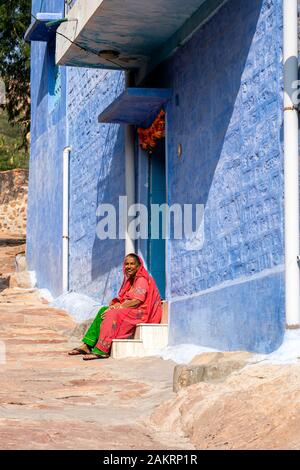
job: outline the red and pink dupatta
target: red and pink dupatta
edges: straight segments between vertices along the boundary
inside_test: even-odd
[[[122,302],[125,298],[125,294],[133,287],[138,279],[142,277],[146,280],[148,284],[146,300],[140,307],[146,307],[145,323],[160,323],[162,315],[161,298],[157,287],[154,279],[148,272],[144,266],[143,259],[139,257],[140,266],[136,274],[133,285],[130,282],[125,273],[125,266],[123,263],[123,268],[124,278],[120,289],[118,294],[118,298],[113,300]]]

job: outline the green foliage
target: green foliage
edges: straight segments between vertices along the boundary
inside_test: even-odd
[[[18,124],[12,127],[8,120],[6,112],[0,109],[0,171],[13,169],[16,168],[28,168],[28,153],[26,149],[22,146],[22,134],[20,126]]]
[[[18,124],[22,135],[22,146],[27,147],[26,137],[30,128],[30,48],[24,41],[24,35],[31,20],[30,12],[31,8],[31,0],[0,0],[0,76],[5,83],[6,93],[6,102],[2,106],[6,111],[9,122],[14,125]]]

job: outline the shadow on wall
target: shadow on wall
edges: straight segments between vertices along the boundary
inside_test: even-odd
[[[42,103],[43,99],[47,97],[48,93],[48,57],[47,48],[45,48],[44,56],[43,60],[42,69],[40,77],[40,81],[38,89],[37,101],[36,106],[37,108]]]
[[[199,156],[201,160],[201,172],[193,174],[193,178],[199,178],[199,186],[195,180],[193,185],[187,184],[188,202],[206,204],[214,175],[224,145],[227,132],[241,84],[241,80],[262,7],[263,0],[244,0],[241,8],[241,0],[229,0],[212,19],[197,32],[188,43],[178,49],[176,55],[160,66],[143,82],[142,86],[157,87],[169,87],[173,89],[173,100],[168,104],[169,156],[175,155],[176,159],[172,163],[174,172],[180,171],[188,184],[190,176],[189,170],[192,164],[185,161],[185,157]],[[183,159],[178,160],[176,150],[179,140],[184,150]],[[218,22],[218,32],[213,38],[210,31],[213,22]],[[237,29],[244,34],[237,44]],[[199,168],[199,160],[194,158],[193,164]],[[177,188],[174,184],[174,197],[177,192]]]
[[[270,105],[274,99],[273,85],[270,80],[262,83],[259,74],[268,68],[264,54],[268,54],[267,47],[271,48],[274,35],[260,33],[265,21],[259,21],[262,8],[268,8],[264,0],[229,0],[184,46],[180,47],[175,55],[155,70],[142,85],[146,86],[173,88],[173,97],[167,108],[168,126],[167,152],[169,177],[171,181],[168,197],[169,204],[178,203],[205,204],[205,232],[204,245],[194,251],[186,247],[186,240],[172,240],[172,295],[189,295],[243,275],[252,275],[250,263],[242,265],[238,259],[229,259],[235,228],[239,227],[243,237],[243,243],[247,243],[251,253],[251,228],[248,221],[241,218],[238,210],[244,210],[247,202],[241,204],[236,200],[242,196],[253,175],[244,169],[246,156],[254,167],[258,152],[260,164],[271,157],[264,152],[264,143],[269,144],[270,135],[256,134],[256,126],[261,107]],[[185,269],[176,263],[183,255],[192,257],[191,264],[199,269],[197,276],[190,278],[185,275]],[[177,158],[177,146],[180,141],[184,150],[182,158]],[[215,171],[222,157],[222,165],[219,172]],[[251,48],[255,36],[258,43]],[[264,94],[271,97],[263,102]],[[263,270],[265,266],[258,266],[257,271]],[[241,90],[242,76],[245,86]]]
[[[101,162],[98,176],[97,191],[97,208],[102,204],[112,204],[116,210],[116,214],[118,218],[118,212],[119,196],[125,194],[125,180],[124,176],[125,172],[124,147],[124,128],[118,125],[111,125],[110,123],[101,157]],[[106,275],[113,269],[120,266],[123,260],[125,249],[125,240],[113,239],[100,240],[96,233],[92,251],[92,262],[91,275],[93,281],[104,275]],[[103,217],[96,217],[96,226]],[[116,228],[118,229],[118,223]]]

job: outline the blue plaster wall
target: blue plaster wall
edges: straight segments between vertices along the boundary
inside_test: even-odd
[[[167,86],[173,88],[173,97],[167,109],[167,141],[168,203],[201,203],[205,205],[205,239],[202,248],[191,250],[186,240],[168,242],[167,296],[171,303],[170,326],[170,344],[193,343],[228,349],[244,349],[268,352],[280,345],[284,331],[283,228],[282,102],[282,13],[280,0],[229,0],[227,4],[183,46],[144,82],[151,86]],[[98,241],[96,234],[96,208],[100,202],[116,204],[118,196],[124,193],[124,136],[122,127],[115,125],[98,125],[97,116],[123,89],[123,74],[114,72],[69,68],[67,84],[67,122],[63,113],[64,96],[55,112],[47,116],[46,93],[42,92],[40,101],[38,89],[44,90],[45,85],[39,71],[33,78],[33,123],[30,187],[28,257],[32,268],[37,270],[40,284],[58,292],[61,281],[57,266],[61,265],[61,155],[66,139],[72,147],[70,169],[70,289],[90,295],[105,303],[117,292],[121,277],[121,263],[124,253],[124,241]],[[141,200],[146,199],[147,163],[141,159],[138,164],[140,169],[138,193]],[[34,61],[42,71],[43,46],[35,45]],[[177,147],[180,142],[183,149],[182,159],[177,158]],[[67,140],[65,128],[69,128]]]
[[[111,204],[117,209],[119,195],[125,195],[124,127],[117,125],[99,125],[97,116],[124,90],[124,74],[120,72],[114,72],[91,69],[68,68],[68,115],[70,142],[72,148],[70,164],[70,290],[86,294],[98,299],[101,304],[107,303],[111,298],[117,294],[122,278],[122,261],[124,256],[125,244],[124,240],[99,240],[96,233],[97,224],[100,220],[96,216],[96,210],[100,203]]]
[[[53,70],[53,54],[52,46],[42,42],[33,42],[31,46],[31,146],[29,181],[28,213],[27,232],[27,257],[29,269],[37,272],[38,287],[46,287],[55,295],[61,294],[62,284],[61,272],[62,218],[62,155],[66,142],[66,101],[65,97],[66,79],[66,72],[64,68],[60,68],[61,76],[61,93],[60,98],[56,97],[54,102],[51,96],[51,77]],[[32,11],[35,15],[38,11],[48,12],[58,12],[63,11],[64,0],[32,0]]]
[[[169,203],[200,203],[205,205],[204,226],[204,245],[192,251],[186,240],[168,242],[168,297],[171,302],[170,329],[170,344],[193,343],[228,349],[238,348],[268,352],[276,348],[281,343],[284,330],[283,241],[283,170],[282,147],[282,13],[280,0],[229,0],[227,4],[207,23],[168,61],[157,69],[144,83],[153,86],[170,86],[173,90],[173,98],[167,109],[168,171]],[[177,155],[177,147],[180,142],[184,150],[180,160]]]
[[[32,74],[31,78],[32,102],[31,152],[29,194],[27,241],[27,254],[29,269],[37,271],[38,286],[48,288],[55,297],[62,293],[62,156],[64,147],[70,145],[72,149],[70,157],[70,211],[69,216],[70,226],[69,289],[98,299],[100,303],[106,303],[117,293],[122,277],[122,262],[124,255],[124,240],[100,241],[96,234],[96,227],[99,220],[96,216],[96,209],[101,202],[111,203],[117,208],[119,195],[125,194],[124,129],[117,125],[98,125],[98,115],[124,88],[124,73],[61,67],[61,95],[59,99],[50,95],[54,88],[53,82],[49,77],[49,46],[44,43],[32,43]],[[50,12],[63,11],[64,2],[59,0],[34,0],[32,7],[33,14],[39,11]]]

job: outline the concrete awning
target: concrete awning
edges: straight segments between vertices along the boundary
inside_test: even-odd
[[[57,39],[56,60],[59,65],[79,66],[112,69],[134,69],[144,67],[154,61],[159,62],[169,56],[193,34],[226,0],[104,0],[77,0],[67,15],[70,21],[61,25],[58,30]]]
[[[59,20],[63,19],[63,15],[59,13],[37,13],[35,18],[27,30],[24,37],[25,41],[28,42],[35,41],[48,42],[54,38],[56,31],[60,24]],[[47,24],[51,22],[56,22],[57,20],[57,24],[49,25]]]
[[[98,121],[101,123],[108,123],[131,124],[140,126],[150,117],[159,111],[163,106],[171,97],[171,89],[139,88],[127,88],[124,92],[105,109],[99,116]]]

